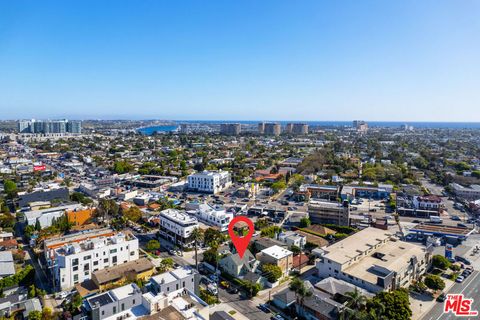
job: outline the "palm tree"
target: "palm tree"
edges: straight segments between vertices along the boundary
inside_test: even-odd
[[[354,288],[356,289],[352,292],[346,292],[345,295],[347,299],[347,303],[341,311],[340,309],[340,320],[352,319],[350,320],[357,319],[367,319],[370,315],[365,312],[366,306],[368,300],[366,296],[362,295],[358,288]]]
[[[348,302],[347,303],[347,307],[353,310],[361,311],[364,310],[367,302],[367,300],[366,296],[362,295],[360,291],[359,291],[357,287],[354,288],[356,289],[352,292],[346,292],[345,294],[347,298]]]
[[[306,287],[304,282],[298,278],[295,278],[290,284],[290,289],[296,292],[296,299],[299,304],[300,308],[300,314],[303,315],[303,313],[304,299],[312,295],[312,291],[308,288]]]
[[[200,228],[196,227],[192,232],[190,236],[190,239],[194,241],[195,257],[195,265],[197,272],[198,270],[198,256],[197,254],[198,244],[203,238],[203,232]]]

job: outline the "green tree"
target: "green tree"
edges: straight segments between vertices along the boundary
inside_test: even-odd
[[[124,212],[124,216],[129,220],[134,222],[138,222],[142,217],[142,212],[137,206],[133,205]]]
[[[424,282],[427,287],[433,290],[443,290],[445,287],[445,282],[437,275],[430,274],[426,276]]]
[[[295,245],[293,245],[290,247],[290,251],[295,255],[297,255],[301,253],[301,248]]]
[[[160,272],[165,272],[173,268],[174,262],[172,258],[168,257],[169,258],[164,258],[160,263],[159,270],[160,268]]]
[[[225,240],[225,236],[217,229],[211,228],[207,228],[209,229],[206,229],[203,236],[203,240],[205,244],[206,245],[210,247],[217,245],[217,246],[224,242]]]
[[[31,311],[28,315],[28,320],[42,320],[42,313],[41,311],[33,310],[35,311]]]
[[[160,249],[160,242],[157,240],[150,240],[146,245],[146,249],[149,251],[155,251]]]
[[[280,267],[276,265],[272,264],[264,264],[262,267],[263,274],[271,284],[279,280],[282,276],[282,271]]]
[[[443,256],[441,255],[434,255],[432,258],[432,265],[437,268],[444,270],[447,270],[450,266],[451,264],[449,260]]]
[[[310,226],[311,224],[311,222],[309,218],[307,217],[305,217],[300,220],[300,227],[302,228],[306,228]]]
[[[4,183],[4,192],[7,194],[8,198],[12,198],[16,197],[17,193],[17,186],[15,182],[11,180],[5,180]]]
[[[386,291],[377,293],[367,304],[368,314],[375,319],[402,320],[410,320],[412,316],[412,311],[410,308],[409,294],[407,290],[403,289],[399,289],[394,291],[386,292]]]
[[[281,190],[286,188],[286,184],[285,181],[282,180],[274,182],[271,186],[270,186],[274,193],[278,193]]]

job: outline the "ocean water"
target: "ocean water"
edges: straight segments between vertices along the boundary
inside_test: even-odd
[[[405,124],[415,127],[413,128],[436,129],[434,128],[443,129],[480,129],[480,122],[394,122],[366,121],[370,127],[375,127],[398,128]],[[292,122],[299,122],[308,124],[310,126],[333,127],[352,127],[352,121],[272,121],[285,125]],[[174,132],[178,130],[179,126],[177,125],[169,125],[167,126],[154,126],[138,129],[138,132],[147,135],[151,135],[156,132]],[[225,120],[189,120],[187,121],[177,121],[177,123],[197,123],[210,124],[233,123],[237,123],[255,125],[262,121],[247,121]]]
[[[156,126],[146,127],[138,129],[138,132],[142,133],[140,134],[150,135],[154,134],[156,132],[173,132],[177,130],[178,128],[178,126],[174,125],[166,125],[164,126]]]

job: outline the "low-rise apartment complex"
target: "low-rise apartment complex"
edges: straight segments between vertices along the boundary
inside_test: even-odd
[[[377,292],[385,290],[392,290],[406,286],[421,276],[429,266],[431,258],[431,253],[429,249],[415,244],[400,241],[387,231],[369,227],[324,249],[324,253],[317,263],[318,275],[323,278],[332,277],[343,280],[372,292]]]
[[[64,290],[72,288],[76,284],[92,278],[92,272],[138,259],[139,255],[138,250],[138,240],[131,232],[116,232],[111,229],[105,228],[106,229],[92,230],[45,240],[44,245],[44,249],[45,257],[56,287]]]

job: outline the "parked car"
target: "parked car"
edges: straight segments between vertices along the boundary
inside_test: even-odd
[[[465,258],[460,256],[456,256],[455,259],[456,261],[461,262],[467,265],[471,265],[470,259],[469,261],[467,258]]]
[[[279,314],[276,315],[271,317],[271,320],[284,320],[284,318]]]
[[[451,218],[451,220],[460,221],[461,221],[460,217],[456,215],[452,215]]]
[[[261,310],[266,313],[270,313],[271,311],[268,306],[269,305],[264,304],[260,304],[259,303],[258,308]]]
[[[460,275],[460,276],[457,277],[455,281],[458,283],[462,283],[463,282],[465,278],[464,277]]]
[[[234,287],[230,287],[227,289],[227,293],[228,292],[231,294],[236,294],[240,291],[236,288]]]
[[[446,300],[446,296],[445,293],[441,293],[436,299],[436,301],[440,302],[444,302]]]

